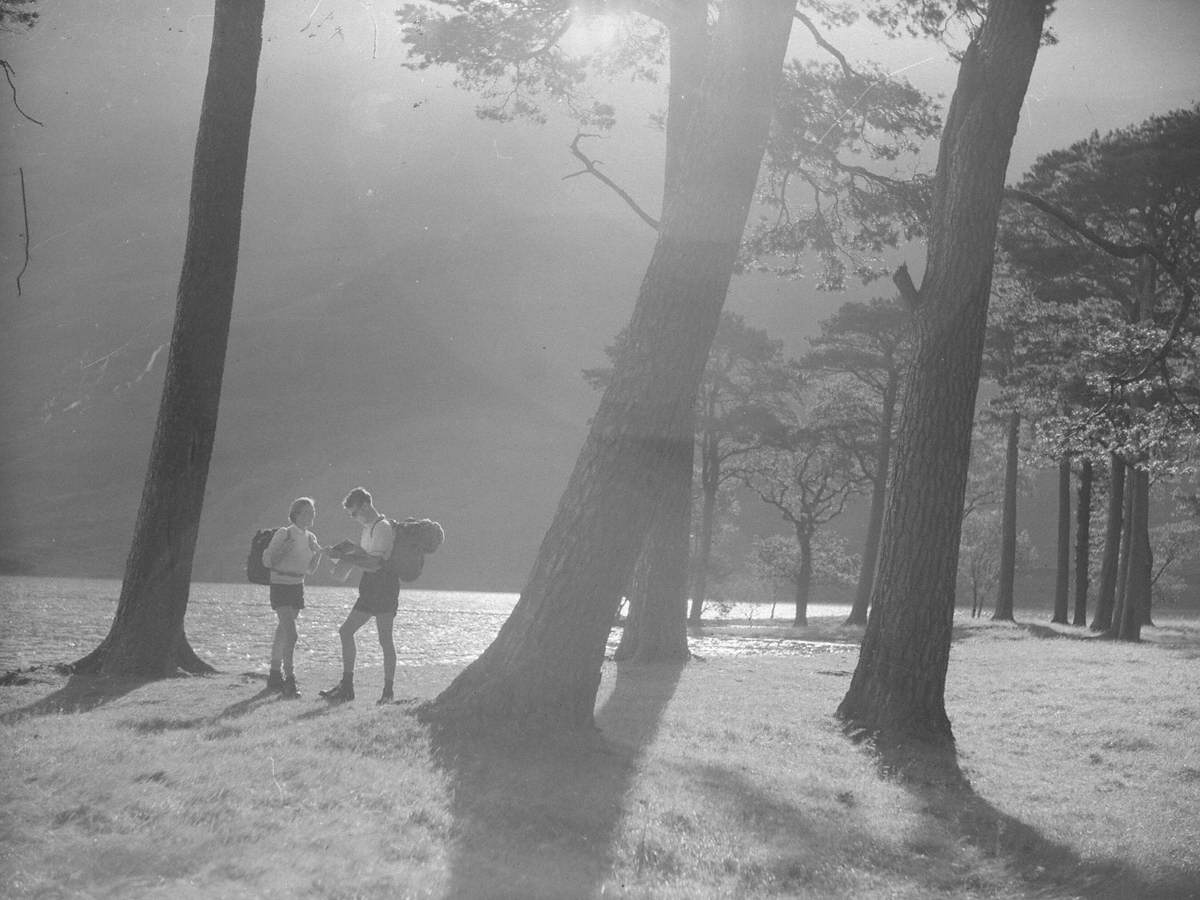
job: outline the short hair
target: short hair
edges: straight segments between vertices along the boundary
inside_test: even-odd
[[[369,504],[373,504],[372,495],[364,488],[360,486],[350,491],[346,496],[343,502],[343,506],[348,509],[359,506],[364,503]]]
[[[303,509],[308,508],[315,510],[315,503],[310,497],[300,497],[293,501],[290,508],[289,515],[290,520],[295,522],[297,517]]]

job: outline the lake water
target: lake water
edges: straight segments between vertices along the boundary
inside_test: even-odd
[[[0,577],[0,673],[35,665],[74,661],[93,649],[108,633],[120,594],[120,581],[103,579]],[[394,632],[399,666],[435,663],[467,664],[490,644],[518,598],[516,594],[403,590]],[[192,585],[185,627],[192,646],[201,657],[222,671],[266,672],[275,622],[264,585],[196,583]],[[300,616],[296,670],[340,669],[340,648],[336,632],[353,603],[357,592],[349,587],[306,586],[306,607]],[[853,649],[844,645],[788,641],[692,637],[691,650],[703,656],[835,652]],[[371,621],[358,634],[359,666],[372,667],[383,664]],[[722,614],[727,619],[765,619],[771,608],[740,604]],[[809,616],[846,615],[849,607],[811,606]],[[779,608],[779,624],[787,624],[792,610]],[[610,639],[610,653],[621,633],[615,628]]]

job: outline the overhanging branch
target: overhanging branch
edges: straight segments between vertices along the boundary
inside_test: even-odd
[[[1120,378],[1120,383],[1127,384],[1140,380],[1153,368],[1163,362],[1181,331],[1191,311],[1194,301],[1195,291],[1191,281],[1159,247],[1143,242],[1131,244],[1119,244],[1106,238],[1065,210],[1032,193],[1014,188],[1005,188],[1004,196],[1033,206],[1108,254],[1116,258],[1131,260],[1147,257],[1154,259],[1165,271],[1181,292],[1182,298],[1166,338],[1162,345],[1139,371],[1132,375]]]
[[[583,170],[564,176],[563,180],[585,174],[592,175],[616,193],[644,222],[657,231],[659,227],[659,222],[651,216],[634,200],[632,196],[597,168],[597,163],[586,155],[579,147],[580,139],[587,137],[600,137],[600,135],[584,133],[578,133],[570,144],[571,153],[585,165]]]

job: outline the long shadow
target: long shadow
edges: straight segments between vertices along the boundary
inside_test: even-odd
[[[156,680],[118,676],[72,674],[63,687],[28,705],[0,714],[0,725],[39,715],[88,712],[122,697]],[[200,724],[214,724],[226,719],[242,716],[266,702],[279,697],[278,693],[264,687],[252,696],[236,702],[213,716],[180,720],[180,727],[193,727]]]
[[[0,724],[8,724],[27,717],[50,714],[86,712],[113,701],[150,682],[146,679],[116,676],[72,674],[63,687],[28,705],[0,714]]]
[[[633,784],[640,759],[657,732],[659,721],[678,684],[684,664],[620,664],[612,693],[596,715],[597,731],[582,735],[530,738],[462,736],[432,726],[434,755],[450,783],[455,836],[446,895],[457,900],[513,898],[584,898],[596,895],[613,867],[613,843],[624,813],[624,799]]]
[[[1152,880],[1125,864],[1113,861],[1100,863],[1084,860],[1073,848],[1043,836],[1036,828],[996,808],[977,794],[961,769],[954,748],[901,743],[892,743],[873,747],[882,774],[895,779],[921,801],[923,810],[988,857],[1001,860],[1035,892],[1057,891],[1071,897],[1105,900],[1197,898],[1200,894],[1194,874],[1181,869],[1168,871]]]

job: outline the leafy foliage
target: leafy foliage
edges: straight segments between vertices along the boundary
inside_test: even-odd
[[[921,234],[928,207],[928,177],[921,173],[904,173],[903,166],[913,166],[922,142],[936,134],[941,124],[933,101],[905,81],[890,77],[877,68],[848,72],[832,64],[792,62],[785,70],[764,167],[760,199],[775,214],[763,217],[748,230],[741,261],[742,267],[788,277],[803,276],[805,256],[814,253],[819,261],[817,287],[826,290],[842,289],[849,274],[865,283],[888,272],[880,252]],[[870,165],[886,165],[886,171],[873,171]]]
[[[1052,453],[1071,452],[1100,456],[1112,450],[1161,474],[1186,470],[1179,454],[1190,453],[1200,414],[1200,382],[1197,377],[1199,321],[1190,306],[1200,254],[1196,220],[1200,205],[1200,110],[1198,106],[1151,118],[1139,125],[1090,138],[1038,158],[1019,188],[1067,212],[1078,227],[1068,227],[1061,218],[1024,206],[1007,210],[1000,239],[1007,269],[1026,285],[1025,296],[1006,301],[1008,325],[999,322],[993,346],[1006,356],[1002,384],[1053,413],[1041,421],[1040,432]],[[1138,254],[1106,252],[1096,241],[1115,247],[1144,248],[1141,262],[1131,260]]]

